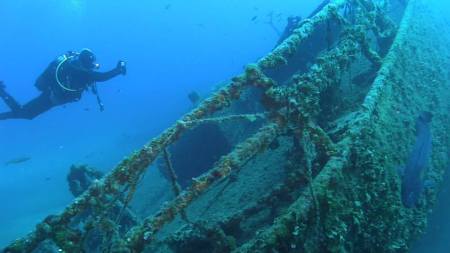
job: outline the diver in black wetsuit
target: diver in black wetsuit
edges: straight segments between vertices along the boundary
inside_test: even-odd
[[[285,39],[292,35],[295,29],[299,27],[299,24],[303,21],[302,17],[298,16],[289,16],[287,20],[287,24],[284,30],[276,44],[276,46],[280,45]],[[307,20],[313,17],[318,13],[327,5],[330,3],[330,0],[324,0],[307,16]]]
[[[41,92],[39,96],[22,106],[10,95],[5,90],[5,85],[0,80],[0,96],[11,110],[10,112],[0,113],[0,120],[15,119],[32,119],[41,114],[56,106],[80,100],[82,93],[90,88],[96,95],[102,111],[102,105],[97,93],[96,82],[103,82],[108,80],[121,74],[126,75],[126,63],[120,60],[115,68],[106,72],[100,72],[96,71],[99,65],[95,63],[96,58],[92,51],[88,49],[84,49],[80,52],[69,52],[59,57],[51,63],[43,73],[38,78],[35,85]]]
[[[289,16],[287,20],[287,24],[284,30],[276,44],[276,46],[280,45],[285,39],[292,35],[292,34],[302,20],[302,17],[298,16]]]

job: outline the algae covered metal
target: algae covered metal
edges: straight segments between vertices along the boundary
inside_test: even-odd
[[[444,169],[448,165],[450,95],[448,77],[450,52],[446,47],[449,39],[440,35],[444,21],[425,0],[400,1],[336,0],[326,5],[313,16],[300,22],[297,29],[270,53],[254,64],[248,65],[244,73],[237,76],[160,135],[121,163],[102,179],[95,183],[60,214],[47,217],[31,234],[12,243],[4,252],[32,252],[46,246],[65,252],[398,252],[405,252],[426,226],[426,214],[432,209]],[[190,186],[176,194],[155,213],[145,217],[124,232],[118,221],[123,213],[109,211],[119,203],[125,210],[135,201],[143,202],[147,199],[136,199],[144,174],[162,153],[169,167],[175,157],[167,155],[167,148],[181,139],[186,132],[205,122],[218,124],[226,134],[239,129],[229,140],[235,144],[231,152],[221,157],[210,170],[194,179]],[[401,180],[396,171],[407,159],[415,140],[414,123],[421,111],[433,112],[431,127],[433,151],[425,178],[435,182],[435,187],[427,188],[414,208],[403,206],[401,198]],[[173,189],[178,189],[172,172]],[[304,54],[306,48],[313,48],[308,55]],[[254,110],[243,111],[243,105]]]

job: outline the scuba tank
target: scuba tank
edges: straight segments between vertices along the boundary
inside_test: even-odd
[[[81,92],[85,89],[76,89],[71,86],[70,80],[70,76],[64,73],[64,65],[69,62],[73,61],[79,54],[80,53],[70,52],[67,54],[65,54],[57,58],[57,64],[55,72],[55,78],[56,82],[59,86],[61,88],[65,91],[70,92]]]
[[[54,79],[58,87],[65,92],[70,93],[75,92],[79,93],[85,91],[86,87],[81,88],[72,87],[70,80],[70,75],[64,72],[64,65],[71,62],[76,60],[81,53],[70,51],[65,54],[58,57],[52,64],[54,64]],[[96,96],[100,111],[103,112],[104,110],[104,105],[100,97],[97,87],[96,83],[92,83],[87,85],[88,89],[90,87],[93,94]],[[94,64],[93,67],[95,69],[99,68],[99,64]]]
[[[35,86],[39,91],[44,92],[51,90],[53,85],[55,82],[56,72],[58,68],[58,65],[61,69],[62,64],[68,59],[77,55],[77,53],[72,51],[68,51],[67,53],[60,56],[53,60],[45,70],[38,78],[35,83]]]

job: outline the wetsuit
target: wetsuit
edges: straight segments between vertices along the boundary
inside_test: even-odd
[[[276,46],[280,45],[284,40],[290,36],[291,36],[294,31],[298,26],[298,25],[302,20],[302,18],[298,16],[288,17],[287,22],[288,22],[285,28],[278,41],[277,42]]]
[[[39,77],[36,82],[36,87],[41,91],[40,95],[22,106],[10,95],[4,89],[0,83],[0,96],[11,110],[10,112],[0,113],[0,120],[13,119],[32,119],[55,106],[77,101],[81,98],[82,93],[89,88],[89,86],[97,82],[101,82],[106,81],[116,76],[124,73],[120,65],[108,72],[99,72],[85,68],[75,58],[66,62],[60,70],[59,74],[63,76],[66,81],[70,83],[70,91],[63,88],[56,80],[56,72],[59,61],[53,61]]]
[[[294,30],[298,28],[300,23],[303,19],[299,16],[293,16],[288,18],[287,22],[288,22],[284,30],[276,44],[276,46],[280,45],[284,40],[293,34]],[[324,7],[330,3],[330,0],[324,0],[307,16],[307,20],[313,17],[323,9]]]

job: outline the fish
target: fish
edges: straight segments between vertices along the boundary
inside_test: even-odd
[[[416,122],[416,140],[405,166],[399,169],[399,173],[402,179],[401,188],[401,197],[403,205],[408,208],[414,208],[417,204],[426,185],[423,179],[423,175],[428,166],[428,165],[432,151],[432,141],[431,126],[432,114],[429,112],[421,112]]]
[[[188,94],[188,98],[194,106],[198,104],[196,103],[198,103],[200,99],[200,95],[195,91],[193,91]]]
[[[7,166],[14,165],[24,163],[32,159],[30,158],[32,157],[25,156],[24,157],[20,157],[18,158],[12,159],[4,163],[6,167]]]
[[[251,19],[251,21],[255,21],[258,17],[257,16],[253,16]]]

